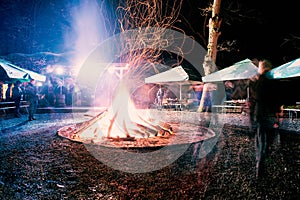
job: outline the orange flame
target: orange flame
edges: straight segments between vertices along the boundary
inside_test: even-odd
[[[119,89],[116,96],[113,101],[112,105],[103,115],[101,119],[97,121],[97,132],[100,132],[101,137],[114,138],[128,138],[132,137],[137,138],[141,138],[155,136],[158,134],[158,130],[162,129],[164,127],[161,127],[159,121],[152,119],[149,115],[148,110],[140,110],[136,109],[134,104],[130,97],[129,91],[123,84]],[[95,132],[95,130],[91,132]]]

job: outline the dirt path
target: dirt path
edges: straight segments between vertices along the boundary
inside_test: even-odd
[[[195,153],[199,146],[193,145],[175,162],[160,170],[142,174],[131,174],[112,169],[93,157],[84,145],[58,136],[55,131],[64,125],[85,120],[86,118],[68,114],[46,115],[38,115],[39,119],[31,124],[7,120],[4,125],[3,120],[0,135],[0,199],[86,199],[299,199],[300,165],[300,134],[285,132],[278,130],[270,132],[271,145],[268,152],[265,176],[259,179],[255,178],[255,164],[254,141],[252,134],[247,127],[230,124],[225,124],[218,144],[213,151],[204,159],[198,159]]]

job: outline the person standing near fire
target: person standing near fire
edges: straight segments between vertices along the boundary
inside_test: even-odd
[[[36,86],[34,85],[35,81],[34,79],[31,79],[29,83],[27,84],[26,89],[26,99],[28,100],[29,104],[29,113],[28,120],[31,121],[37,119],[34,116],[36,112],[38,104],[39,97],[38,96],[38,92]]]
[[[158,107],[160,109],[162,109],[163,100],[164,96],[164,91],[162,87],[160,86],[158,90],[156,95],[157,99]]]

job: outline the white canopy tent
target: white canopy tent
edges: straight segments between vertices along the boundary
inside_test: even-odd
[[[7,82],[13,82],[18,80],[22,82],[26,82],[29,81],[28,76],[28,74],[24,71],[17,68],[13,65],[11,65],[5,62],[2,62],[2,60],[0,60],[0,81]]]
[[[199,83],[202,81],[198,81],[190,80],[190,78],[186,71],[184,70],[182,66],[178,66],[164,72],[159,73],[149,77],[145,78],[145,83],[148,84],[152,83],[159,84],[179,84],[179,92],[180,96],[179,98],[181,101],[182,97],[182,85],[184,84],[188,84]]]
[[[267,73],[267,77],[273,79],[279,79],[288,78],[299,77],[300,75],[300,58],[293,60],[277,67],[272,69],[272,70]]]
[[[46,78],[46,76],[40,74],[17,66],[5,60],[1,59],[0,60],[0,66],[2,69],[1,77],[0,78],[5,81],[14,81],[19,80],[22,82],[27,82],[31,79],[35,79],[37,81],[45,82]]]
[[[247,58],[232,65],[228,67],[210,74],[206,76],[202,77],[203,82],[207,83],[214,82],[228,81],[237,80],[241,80],[248,79],[256,75],[257,75],[258,71],[257,65],[256,67],[251,60]],[[249,86],[247,89],[247,98],[249,98]]]
[[[145,78],[145,83],[164,83],[177,82],[181,82],[189,80],[189,77],[185,70],[181,67],[183,66],[178,66],[176,67],[161,73]]]
[[[21,69],[27,73],[29,77],[29,79],[33,79],[37,81],[44,82],[46,81],[46,76],[42,75],[43,74],[36,73],[36,72],[25,69],[19,68]]]
[[[206,76],[202,77],[203,82],[207,83],[208,82],[215,82],[231,80],[237,80],[248,79],[256,75],[258,71],[258,68],[254,65],[250,59],[245,59],[230,66],[221,70],[217,71]]]

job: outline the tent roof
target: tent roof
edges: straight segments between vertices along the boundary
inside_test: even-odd
[[[145,83],[179,83],[183,82],[188,83],[197,82],[201,82],[201,81],[190,80],[190,76],[182,66],[178,66],[169,70],[153,75],[149,77],[145,78]]]
[[[245,59],[230,66],[221,70],[217,71],[206,76],[202,77],[203,82],[215,82],[231,80],[238,80],[247,79],[257,74],[257,68],[252,62],[250,59]]]
[[[188,74],[185,71],[182,67],[183,66],[178,66],[176,67],[161,73],[145,78],[145,82],[148,83],[156,83],[173,82],[180,82],[188,80],[189,78]]]
[[[299,58],[297,59],[296,59],[284,64],[272,69],[272,70],[267,73],[267,77],[273,79],[281,79],[286,78],[299,77],[300,75],[300,58]]]
[[[5,75],[2,76],[1,78],[2,78],[6,81],[12,80],[10,81],[19,80],[22,82],[27,82],[31,79],[35,79],[36,81],[40,81],[44,82],[46,80],[46,76],[40,74],[17,66],[7,61],[0,59],[0,64],[1,68],[5,71]]]
[[[20,80],[18,81],[24,82],[29,81],[27,73],[19,69],[14,67],[13,65],[9,65],[9,64],[4,62],[0,62],[0,80],[6,82],[15,81]]]
[[[46,76],[42,75],[43,74],[36,73],[36,72],[25,69],[19,68],[22,70],[28,73],[30,79],[33,79],[37,81],[45,82],[46,80]]]

